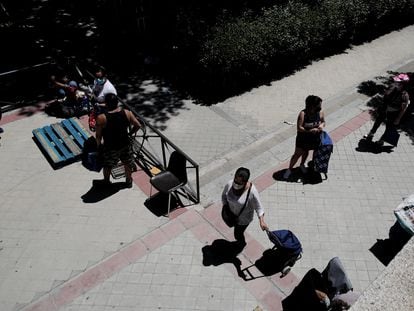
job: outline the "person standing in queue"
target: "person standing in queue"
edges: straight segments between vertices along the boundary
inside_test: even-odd
[[[305,101],[305,108],[299,113],[297,121],[297,133],[294,153],[290,160],[289,167],[285,172],[283,176],[284,179],[289,179],[293,168],[299,159],[301,158],[300,168],[302,173],[306,173],[307,169],[305,165],[310,150],[316,150],[320,144],[320,135],[325,125],[324,113],[321,108],[322,100],[320,97],[313,95],[308,95]]]
[[[123,164],[125,169],[126,181],[126,187],[132,188],[132,170],[134,166],[134,160],[130,136],[137,132],[141,125],[137,119],[131,111],[122,108],[118,106],[118,97],[114,94],[110,93],[105,95],[105,100],[107,111],[98,115],[96,122],[96,139],[98,150],[103,141],[102,155],[103,169],[103,180],[95,180],[93,184],[100,184],[106,186],[110,184],[110,177],[111,169],[117,164],[120,159]]]

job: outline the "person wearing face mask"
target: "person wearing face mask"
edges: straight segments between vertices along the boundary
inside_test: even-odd
[[[252,222],[254,213],[255,211],[259,219],[259,224],[262,230],[268,230],[268,227],[264,220],[264,210],[260,200],[258,191],[254,185],[249,180],[250,172],[247,168],[241,167],[236,170],[234,179],[229,181],[225,186],[222,193],[222,202],[223,206],[227,205],[231,213],[238,215],[234,229],[234,236],[238,247],[241,251],[245,247],[246,243],[244,233],[250,223]]]
[[[299,159],[301,158],[300,168],[303,174],[307,172],[307,168],[304,166],[310,150],[315,150],[320,145],[320,135],[325,125],[324,113],[321,109],[322,100],[320,97],[313,95],[308,95],[305,101],[305,108],[299,113],[297,121],[297,132],[295,150],[290,160],[289,167],[285,172],[283,178],[287,180],[290,176],[293,168]]]
[[[102,69],[98,68],[95,72],[95,76],[94,83],[92,89],[93,97],[98,104],[100,106],[104,107],[105,105],[104,101],[106,93],[107,94],[113,94],[117,95],[117,92],[115,88],[112,83],[108,80],[105,73]]]

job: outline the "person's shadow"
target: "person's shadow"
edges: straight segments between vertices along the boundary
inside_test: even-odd
[[[399,252],[410,239],[411,235],[402,228],[398,221],[396,221],[389,231],[389,239],[377,239],[377,242],[369,249],[377,258],[380,262],[387,266]]]
[[[373,141],[368,139],[363,138],[358,142],[358,146],[355,149],[356,151],[361,152],[367,152],[375,154],[378,154],[384,152],[389,153],[393,152],[393,146],[388,145],[384,146],[377,143]]]
[[[232,242],[222,239],[216,239],[211,245],[207,245],[202,248],[203,258],[203,265],[208,266],[212,265],[214,266],[218,266],[224,263],[230,263],[234,265],[239,275],[242,276],[241,267],[241,262],[237,255],[243,250],[236,242]]]
[[[323,180],[321,175],[319,172],[315,172],[312,167],[309,167],[307,173],[302,173],[302,171],[298,168],[294,168],[289,178],[285,179],[283,176],[286,171],[286,169],[284,169],[277,171],[273,174],[273,178],[278,181],[280,181],[296,183],[302,182],[304,184],[318,184],[322,182]]]
[[[102,186],[104,185],[92,185],[92,186],[88,191],[88,192],[81,196],[82,199],[84,203],[95,203],[105,199],[111,196],[116,193],[122,189],[124,189],[128,188],[125,182],[116,182],[109,185]]]

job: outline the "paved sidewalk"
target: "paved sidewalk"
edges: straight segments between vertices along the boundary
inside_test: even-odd
[[[357,292],[361,292],[383,271],[384,266],[369,250],[377,241],[388,237],[388,231],[395,221],[392,211],[413,189],[414,159],[412,138],[402,135],[399,146],[393,152],[376,154],[356,151],[359,140],[369,129],[371,122],[365,104],[368,98],[356,93],[355,88],[361,82],[392,70],[414,70],[414,27],[408,27],[350,51],[318,62],[293,76],[211,107],[198,107],[186,101],[187,109],[168,121],[165,134],[201,165],[202,201],[200,205],[174,211],[170,218],[157,217],[144,206],[148,190],[137,186],[144,182],[139,179],[132,189],[126,189],[92,202],[88,198],[92,179],[101,178],[98,174],[87,171],[78,162],[53,171],[32,139],[31,129],[57,121],[41,112],[23,115],[14,112],[3,115],[2,126],[6,132],[2,136],[0,150],[0,216],[0,304],[4,310],[252,310],[258,305],[265,310],[281,310],[281,300],[288,295],[306,271],[314,267],[321,271],[332,257],[340,256]],[[232,240],[232,232],[221,221],[218,201],[223,185],[234,173],[234,168],[242,165],[251,168],[254,181],[260,192],[266,211],[266,220],[273,230],[289,228],[299,236],[304,248],[303,257],[284,279],[279,273],[265,278],[255,267],[248,268],[256,278],[246,281],[239,277],[236,269],[237,261],[224,258],[223,263],[208,261],[208,252],[213,242],[222,239]],[[273,174],[285,168],[294,146],[294,127],[282,121],[293,122],[309,92],[323,96],[328,123],[327,127],[336,143],[330,166],[329,179],[317,184],[294,183],[274,180]],[[241,268],[250,267],[271,245],[255,219],[248,229],[248,245],[239,257]],[[389,47],[396,44],[402,47],[392,55]]]

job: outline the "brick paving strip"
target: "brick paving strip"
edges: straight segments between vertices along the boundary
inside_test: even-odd
[[[221,219],[221,203],[215,203],[200,212],[193,209],[180,208],[170,213],[171,221],[165,225],[136,240],[94,266],[91,267],[79,275],[57,287],[47,294],[26,306],[21,310],[28,311],[46,311],[59,310],[59,308],[68,304],[78,297],[100,284],[124,268],[163,245],[188,229],[199,241],[206,245],[223,236],[228,240],[232,240],[233,229],[228,228]],[[255,278],[254,281],[244,281],[240,278],[232,265],[226,265],[226,269],[235,276],[252,295],[268,310],[282,310],[281,301],[299,282],[298,278],[291,272],[282,279],[279,274],[268,277]],[[242,263],[242,267],[250,267],[253,276],[262,274],[252,264],[261,256],[265,248],[248,234],[246,233],[247,245],[239,259]],[[369,112],[365,111],[330,132],[331,139],[336,142],[358,129],[371,119]],[[287,167],[287,161],[269,170],[253,181],[260,193],[275,183],[273,176],[274,172]],[[149,194],[148,179],[145,174],[139,172],[134,175],[134,181],[144,193]],[[22,118],[20,113],[8,115],[4,118],[5,124]]]

